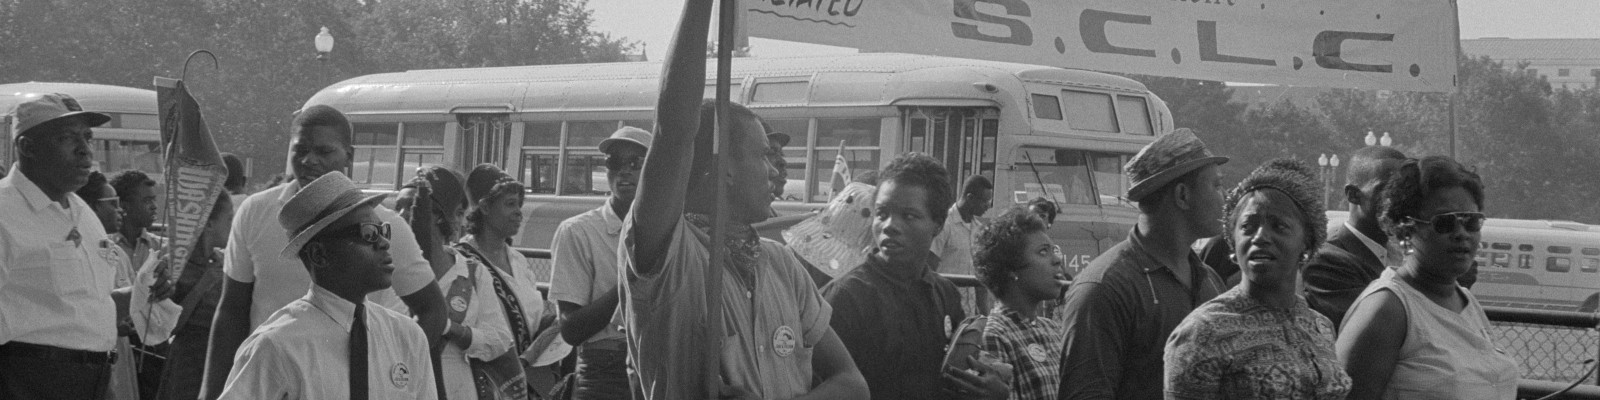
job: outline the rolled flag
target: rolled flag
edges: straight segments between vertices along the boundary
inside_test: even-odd
[[[159,276],[176,277],[181,275],[181,271],[203,230],[217,198],[223,191],[228,172],[202,117],[198,103],[187,90],[182,80],[156,77],[153,82],[156,87],[162,144],[166,161],[164,170],[165,188],[166,231],[168,236],[167,269]]]
[[[836,193],[853,180],[849,165],[844,155],[846,151],[845,141],[841,140],[835,159],[835,164],[832,171],[834,175],[840,178],[842,182],[832,185],[833,189],[832,193]]]

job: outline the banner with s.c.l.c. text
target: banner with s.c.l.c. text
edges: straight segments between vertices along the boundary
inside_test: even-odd
[[[902,52],[1184,78],[1304,86],[1446,92],[1455,90],[1458,39],[1456,0],[841,0],[741,0],[750,36],[855,48],[872,52]]]

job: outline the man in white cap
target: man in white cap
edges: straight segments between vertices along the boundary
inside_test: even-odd
[[[284,206],[278,218],[289,239],[280,255],[300,260],[312,279],[309,292],[275,312],[240,346],[220,397],[227,399],[437,399],[427,337],[410,317],[367,300],[367,294],[389,287],[394,267],[388,251],[392,227],[374,211],[384,195],[365,196],[342,172],[327,172],[298,191]]]
[[[99,256],[113,246],[94,211],[73,192],[86,184],[93,164],[89,143],[93,128],[111,119],[103,114],[84,111],[74,98],[64,94],[25,94],[8,114],[14,119],[10,135],[18,156],[10,175],[0,180],[0,236],[0,399],[79,399],[104,397],[109,382],[111,367],[116,358],[117,320],[126,315],[129,290],[113,291],[115,269]]]
[[[616,253],[623,224],[633,202],[643,160],[654,138],[650,132],[634,127],[623,127],[598,144],[599,150],[606,155],[607,179],[612,193],[604,205],[563,221],[557,229],[551,245],[553,252],[550,298],[558,304],[562,320],[562,336],[569,343],[579,344],[578,366],[572,378],[572,399],[626,399],[630,397],[626,366],[626,337],[618,329],[619,321],[612,320],[618,303],[617,280],[618,273]]]
[[[1179,129],[1162,136],[1139,152],[1123,167],[1132,184],[1126,196],[1137,203],[1141,215],[1127,239],[1106,250],[1076,277],[1063,303],[1064,342],[1059,393],[1062,399],[1162,399],[1163,349],[1169,335],[1190,311],[1225,290],[1220,278],[1193,253],[1190,246],[1195,240],[1221,234],[1222,202],[1221,179],[1217,166],[1228,161],[1226,157],[1213,156],[1189,129]]]
[[[351,165],[353,127],[343,113],[329,106],[313,105],[298,112],[291,123],[289,158],[294,177],[288,182],[253,195],[237,206],[225,255],[224,271],[226,275],[212,330],[207,359],[204,392],[208,398],[216,398],[237,348],[251,331],[262,324],[273,312],[296,300],[312,280],[294,257],[281,255],[279,251],[286,241],[282,229],[274,223],[279,211],[302,188],[324,174],[348,170]],[[385,288],[372,296],[372,301],[391,309],[416,316],[416,322],[427,334],[433,348],[438,350],[446,319],[443,295],[434,283],[435,275],[423,254],[409,225],[394,211],[380,205],[374,208],[378,216],[395,227],[392,253],[395,258],[392,290]]]
[[[112,348],[116,335],[116,322],[127,317],[129,289],[113,290],[115,268],[99,256],[115,247],[87,203],[72,193],[86,183],[94,161],[88,144],[94,128],[111,119],[103,114],[84,111],[75,98],[59,94],[23,94],[10,113],[15,122],[10,133],[19,157],[10,176],[0,181],[0,208],[7,217],[0,224],[0,274],[6,277],[0,292],[0,398],[80,398],[105,392],[111,364],[117,357]],[[170,283],[155,286],[153,292],[165,292]]]

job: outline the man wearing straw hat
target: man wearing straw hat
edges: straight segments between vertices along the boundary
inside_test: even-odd
[[[1191,310],[1225,290],[1219,277],[1189,249],[1194,240],[1221,234],[1222,203],[1220,175],[1216,167],[1228,161],[1226,157],[1213,156],[1189,129],[1179,129],[1162,136],[1139,152],[1123,168],[1133,183],[1126,196],[1137,203],[1141,215],[1126,239],[1105,251],[1077,276],[1066,295],[1063,307],[1065,338],[1061,366],[1060,399],[1162,399],[1163,349],[1169,335]]]
[[[374,208],[384,195],[366,196],[342,173],[336,171],[325,174],[303,187],[284,206],[278,218],[289,239],[280,255],[300,260],[313,281],[308,293],[273,313],[239,348],[220,398],[227,399],[437,399],[428,344],[422,329],[407,316],[367,300],[367,294],[389,287],[394,266],[388,251],[391,226],[379,217]]]
[[[0,180],[0,236],[0,336],[0,399],[68,399],[103,398],[109,382],[111,367],[118,355],[113,351],[117,338],[117,322],[127,314],[128,290],[113,291],[115,270],[98,255],[114,247],[94,211],[73,192],[86,184],[93,164],[88,140],[94,136],[91,129],[110,120],[105,114],[84,111],[71,96],[60,94],[25,94],[9,113],[14,122],[10,135],[18,156],[10,175]]]

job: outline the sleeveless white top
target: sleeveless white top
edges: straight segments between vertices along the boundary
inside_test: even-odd
[[[1360,304],[1369,296],[1381,290],[1387,290],[1395,294],[1405,308],[1408,321],[1407,331],[1396,365],[1383,395],[1383,399],[1514,399],[1521,373],[1517,361],[1493,344],[1487,330],[1490,324],[1478,300],[1466,288],[1457,288],[1466,300],[1466,305],[1460,313],[1441,307],[1401,279],[1394,268],[1388,268],[1360,294],[1355,304]],[[1351,314],[1346,314],[1346,322]]]

